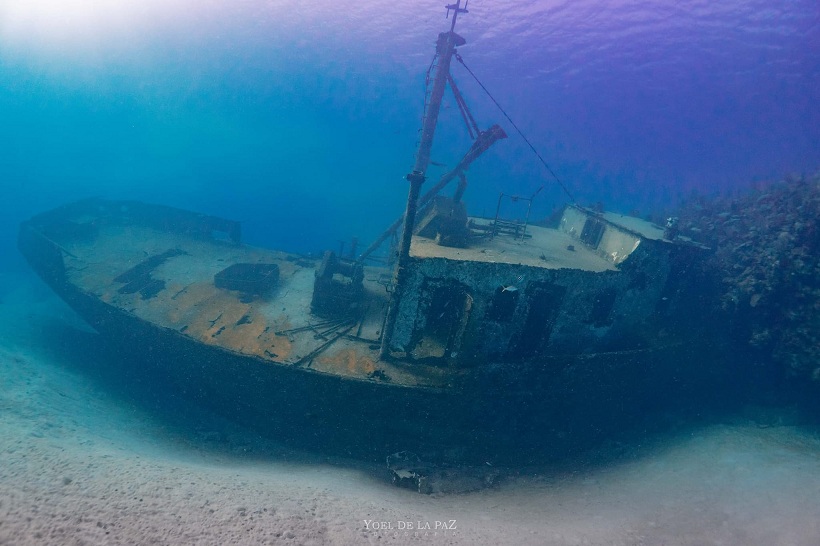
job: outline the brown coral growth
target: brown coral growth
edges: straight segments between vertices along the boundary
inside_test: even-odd
[[[709,264],[721,277],[721,306],[735,323],[744,325],[745,341],[769,353],[778,364],[786,367],[790,374],[820,381],[820,172],[812,176],[792,176],[737,197],[723,197],[691,200],[680,212],[681,232],[711,246],[715,250]]]

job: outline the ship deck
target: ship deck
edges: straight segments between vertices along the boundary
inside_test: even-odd
[[[442,258],[450,260],[513,264],[549,269],[575,269],[594,272],[601,272],[616,269],[614,264],[590,249],[568,234],[558,230],[536,226],[527,226],[526,232],[529,237],[521,238],[506,234],[481,239],[480,242],[468,248],[457,248],[438,245],[434,240],[413,236],[410,252],[411,256],[421,258]],[[471,218],[475,224],[489,227],[492,220],[477,218]]]
[[[62,248],[67,280],[82,291],[112,306],[160,328],[170,329],[199,343],[268,361],[273,365],[299,366],[312,371],[363,381],[380,381],[402,386],[436,388],[446,386],[452,379],[453,372],[430,366],[378,361],[378,339],[387,302],[386,282],[390,276],[385,268],[365,268],[365,312],[359,322],[330,321],[311,315],[310,307],[315,271],[319,261],[292,254],[225,242],[194,238],[145,226],[112,224],[100,226],[93,238],[61,237],[59,229],[49,229],[48,238]],[[238,292],[215,287],[213,276],[234,263],[277,264],[279,269],[279,283],[268,296],[248,299]],[[163,283],[163,288],[146,297],[138,291],[125,290],[127,283],[120,277],[136,269],[149,268],[151,279]],[[94,222],[95,218],[72,218],[72,225]]]

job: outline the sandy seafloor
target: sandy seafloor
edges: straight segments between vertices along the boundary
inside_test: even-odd
[[[680,427],[671,432],[621,446],[605,464],[588,459],[568,462],[557,468],[522,469],[508,474],[492,488],[470,493],[426,496],[391,486],[385,468],[304,453],[277,445],[171,396],[153,397],[153,386],[124,381],[105,373],[106,360],[95,339],[60,301],[32,277],[4,275],[0,297],[0,544],[306,544],[513,544],[820,545],[820,434],[778,417],[762,421],[729,416]],[[402,531],[400,522],[428,525],[455,520],[455,530]],[[392,523],[393,530],[368,531],[364,520]]]

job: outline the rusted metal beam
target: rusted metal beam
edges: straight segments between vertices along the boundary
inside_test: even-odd
[[[482,132],[455,168],[444,174],[432,188],[419,199],[418,207],[422,208],[428,203],[445,187],[454,179],[463,175],[464,171],[468,169],[470,164],[497,141],[508,136],[499,125],[493,125],[490,129]],[[376,250],[400,228],[406,216],[402,215],[387,228],[359,257],[357,261],[362,262]]]

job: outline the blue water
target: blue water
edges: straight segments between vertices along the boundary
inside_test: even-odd
[[[361,542],[361,520],[368,517],[467,518],[465,545],[486,534],[485,543],[596,543],[817,543],[817,428],[804,434],[790,408],[772,418],[765,407],[736,424],[701,400],[715,398],[735,410],[734,392],[681,391],[687,402],[680,414],[654,416],[651,404],[636,427],[601,448],[601,460],[590,466],[571,459],[568,472],[525,476],[496,496],[456,498],[445,511],[441,500],[408,501],[387,487],[383,466],[333,482],[342,465],[323,470],[313,457],[302,461],[318,481],[289,481],[294,467],[264,441],[187,402],[175,384],[164,384],[109,350],[31,272],[15,248],[18,223],[38,212],[86,197],[145,200],[243,220],[244,241],[299,252],[318,252],[356,235],[366,245],[403,211],[423,107],[424,81],[437,34],[449,28],[441,0],[0,0],[0,373],[1,537],[30,537],[33,529],[65,531],[92,543],[110,543],[100,524],[122,525],[125,543],[186,543],[175,534],[210,520],[189,499],[212,499],[220,520],[209,529],[213,543],[251,541],[243,517],[275,506],[285,527],[302,520],[328,526],[339,543]],[[472,0],[456,29],[468,42],[459,52],[580,203],[600,202],[609,210],[645,213],[670,210],[693,193],[734,193],[798,172],[816,172],[820,163],[820,6],[817,1]],[[533,219],[543,218],[569,199],[463,67],[454,64],[453,74],[482,129],[498,122],[510,134],[471,167],[465,200],[471,214],[493,214],[499,192],[533,195]],[[471,144],[451,95],[446,95],[431,159],[452,167]],[[568,411],[580,421],[597,406],[582,401]],[[757,382],[764,373],[745,361],[736,364]],[[291,512],[282,495],[300,501]],[[430,166],[431,179],[448,167]],[[243,467],[252,457],[261,470]],[[668,443],[656,430],[678,437]],[[629,392],[616,405],[629,406]]]
[[[18,221],[39,210],[86,196],[144,199],[243,219],[248,241],[306,252],[334,246],[353,235],[369,241],[402,210],[407,188],[402,177],[412,165],[423,100],[424,73],[432,57],[434,37],[448,26],[441,0],[396,3],[382,0],[201,2],[190,1],[6,0],[0,5],[0,245],[2,260],[20,264],[12,246]],[[668,208],[692,192],[731,191],[792,172],[813,171],[820,165],[820,10],[816,1],[624,1],[526,2],[474,0],[456,28],[468,41],[460,53],[581,203],[601,201],[609,209],[650,211]],[[482,128],[498,122],[512,135],[472,166],[466,200],[471,213],[493,212],[499,191],[529,195],[542,186],[533,213],[541,217],[568,199],[498,111],[459,65],[452,70]],[[432,159],[452,166],[470,143],[453,100],[447,95]]]

